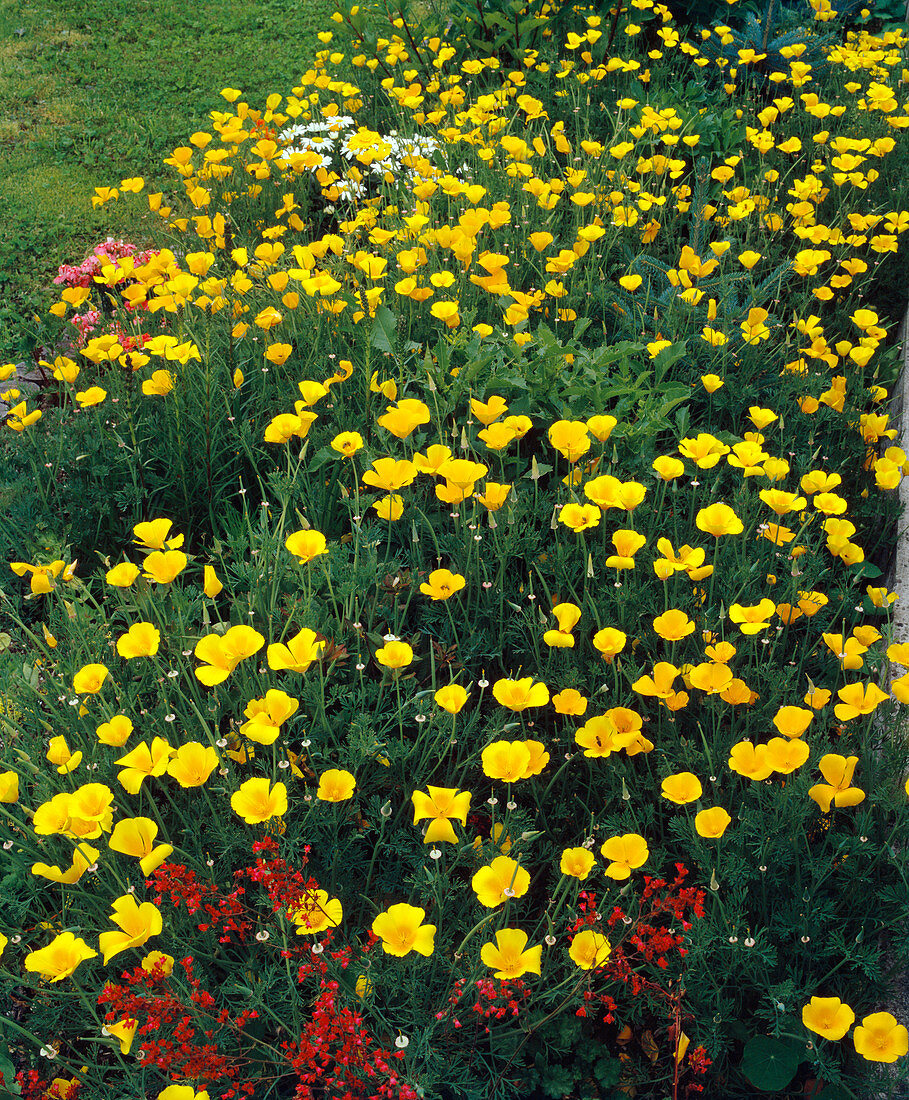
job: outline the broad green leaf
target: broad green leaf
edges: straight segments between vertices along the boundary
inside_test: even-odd
[[[791,1040],[785,1040],[764,1036],[755,1036],[745,1045],[741,1067],[743,1074],[754,1086],[762,1091],[772,1092],[783,1090],[788,1086],[795,1074],[802,1059],[803,1046]]]

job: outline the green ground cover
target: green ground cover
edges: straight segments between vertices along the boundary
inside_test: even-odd
[[[702,33],[648,0],[617,9],[493,1],[420,10],[420,19],[343,7],[307,62],[256,95],[232,67],[206,118],[187,117],[161,166],[142,168],[113,148],[91,179],[98,217],[129,239],[74,267],[54,290],[36,338],[52,380],[36,397],[17,394],[10,367],[2,368],[5,395],[0,656],[0,985],[3,1087],[26,1100],[449,1099],[863,1098],[905,1083],[909,1033],[894,1011],[890,982],[905,965],[908,647],[895,637],[885,573],[909,461],[887,413],[899,368],[893,293],[909,232],[907,38],[827,3],[726,12]]]
[[[0,246],[0,358],[27,355],[37,331],[31,316],[47,304],[42,291],[62,263],[78,262],[98,238],[125,228],[118,218],[93,211],[90,198],[98,178],[120,162],[135,175],[156,171],[164,154],[199,125],[218,102],[218,91],[242,72],[249,94],[261,99],[274,88],[283,86],[306,66],[332,6],[324,0],[309,0],[303,5],[284,0],[202,0],[198,3],[102,0],[66,4],[47,0],[4,0],[0,5],[0,220],[5,228]]]

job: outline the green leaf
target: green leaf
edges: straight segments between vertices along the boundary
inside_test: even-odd
[[[611,1087],[618,1084],[621,1077],[622,1064],[618,1058],[608,1057],[604,1056],[597,1061],[594,1067],[594,1075],[601,1086],[607,1087]]]
[[[658,392],[661,399],[659,408],[661,416],[666,417],[673,408],[690,397],[690,388],[686,385],[682,383],[671,383],[661,387]]]
[[[316,451],[306,463],[306,469],[309,471],[316,471],[329,462],[339,457],[338,453],[327,447],[323,447]]]
[[[22,667],[22,675],[24,680],[32,689],[37,691],[40,683],[40,673],[37,665],[33,666],[25,662]]]
[[[372,346],[390,354],[394,354],[394,345],[396,330],[397,317],[389,308],[383,305],[379,305],[376,310],[371,339]]]
[[[10,1059],[6,1056],[0,1053],[0,1073],[2,1073],[4,1084],[0,1086],[0,1100],[7,1100],[7,1098],[21,1095],[21,1090],[19,1084],[15,1078],[15,1068]]]
[[[868,561],[864,561],[852,567],[852,571],[855,576],[871,580],[881,576],[882,572],[879,567]]]
[[[741,1067],[743,1074],[758,1089],[769,1092],[780,1091],[788,1086],[795,1074],[802,1059],[803,1048],[801,1044],[791,1040],[776,1039],[766,1036],[757,1036],[748,1041],[744,1049]]]

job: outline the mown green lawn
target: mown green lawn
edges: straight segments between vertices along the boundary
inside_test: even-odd
[[[310,62],[333,5],[330,0],[158,0],[82,0],[68,5],[57,0],[0,0],[0,251],[0,362],[25,353],[32,315],[44,299],[41,292],[62,262],[78,262],[96,240],[125,229],[116,206],[93,212],[90,199],[94,187],[140,173],[153,179],[161,158],[174,145],[184,141],[212,109],[225,105],[218,92],[226,85],[241,87],[253,103],[272,91],[285,92]]]

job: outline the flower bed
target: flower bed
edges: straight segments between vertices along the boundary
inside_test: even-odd
[[[905,39],[838,28],[822,2],[813,15],[829,36],[773,37],[773,69],[733,27],[687,38],[664,8],[636,0],[626,12],[532,9],[514,36],[483,52],[475,43],[499,23],[470,23],[457,43],[403,23],[377,30],[356,11],[337,13],[344,51],[329,41],[293,92],[255,108],[225,88],[226,108],[168,159],[180,186],[147,196],[169,239],[96,251],[89,286],[67,275],[43,355],[56,386],[41,408],[18,403],[7,418],[61,539],[13,562],[7,602],[16,679],[4,705],[0,813],[8,862],[3,894],[4,1087],[26,1097],[387,1097],[868,1095],[907,1051],[907,1028],[888,1012],[889,965],[900,966],[907,806],[901,704],[909,700],[908,648],[892,636],[884,571],[906,459],[885,410],[897,369],[887,323],[862,295],[898,253],[909,215],[888,191],[909,111],[898,91]],[[130,179],[97,190],[100,205],[146,186]]]

